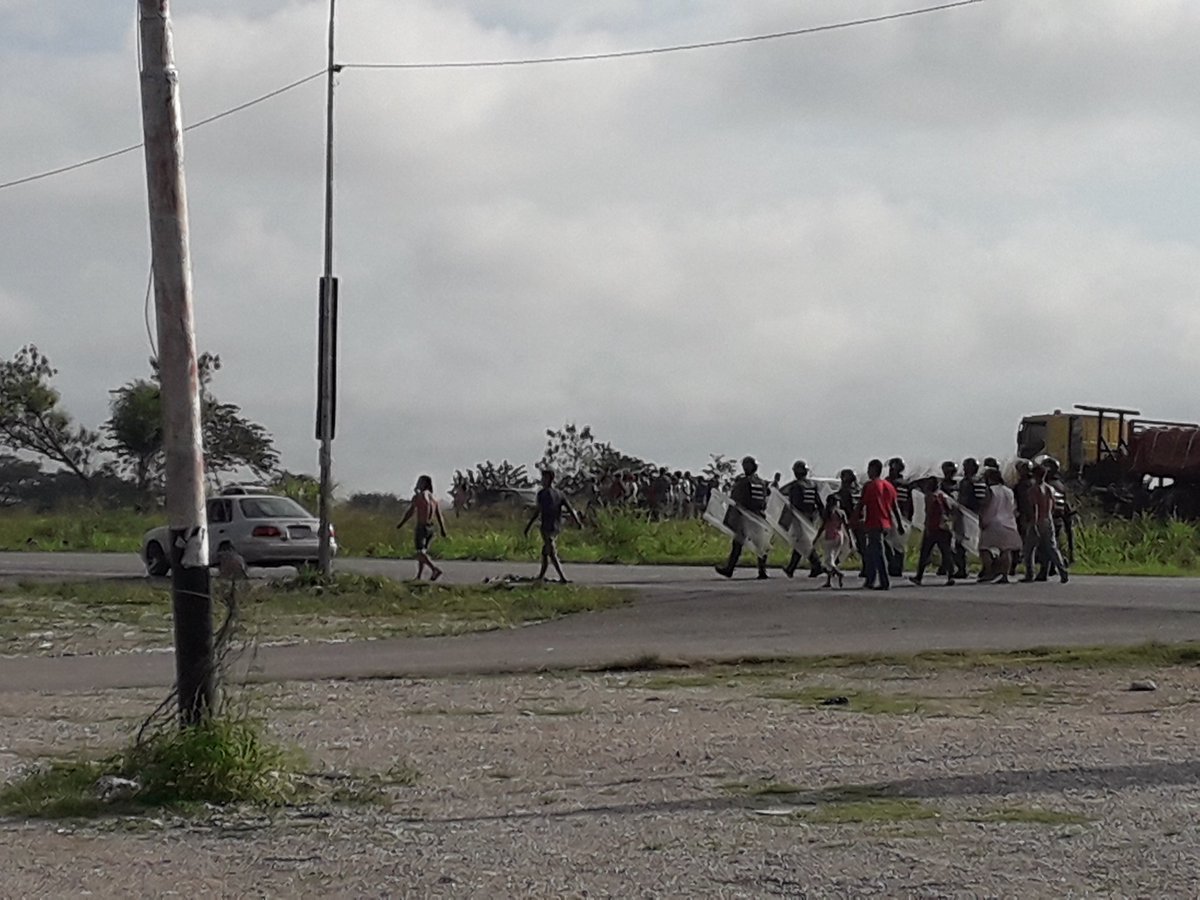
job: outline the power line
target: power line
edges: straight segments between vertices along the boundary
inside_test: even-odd
[[[409,70],[491,68],[616,59],[722,47],[794,37],[895,20],[977,4],[985,0],[957,0],[943,4],[870,17],[759,35],[643,49],[545,57],[496,60],[432,62],[426,63],[346,63],[341,67],[348,69],[400,69]]]
[[[410,70],[492,68],[617,59],[723,47],[788,38],[890,21],[978,4],[986,0],[955,0],[947,3],[875,16],[771,33],[734,38],[633,50],[518,59],[416,63],[351,63],[335,65],[332,69],[387,69]],[[89,166],[139,150],[144,144],[139,143],[64,166],[1,183],[0,190],[22,185]],[[185,132],[214,122],[292,90],[327,74],[328,69],[323,69],[248,101],[186,126]]]
[[[124,155],[141,149],[144,145],[140,142],[132,145],[71,164],[20,178],[0,184],[0,190],[32,182],[68,172]],[[326,74],[327,70],[323,69],[315,73],[309,75],[243,103],[183,127],[185,132],[201,127],[251,107],[289,91]]]

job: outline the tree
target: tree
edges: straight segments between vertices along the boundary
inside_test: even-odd
[[[738,470],[738,464],[734,459],[728,458],[722,454],[710,454],[710,460],[703,469],[702,474],[708,479],[724,489],[728,488],[734,479]]]
[[[30,489],[37,484],[42,474],[40,463],[23,459],[10,454],[0,454],[0,507],[14,505],[24,500]]]
[[[320,495],[320,481],[312,475],[296,473],[281,469],[274,477],[270,483],[271,489],[293,499],[309,510],[315,508]]]
[[[211,380],[221,366],[219,355],[204,353],[198,359],[198,372],[201,389],[201,420],[204,445],[206,474],[213,478],[245,468],[260,480],[267,480],[278,470],[279,458],[270,433],[262,426],[243,417],[239,406],[218,401],[210,391]],[[117,456],[120,465],[131,474],[140,491],[147,491],[157,483],[162,472],[163,458],[162,407],[156,360],[151,360],[152,380],[135,380],[112,392],[109,419],[103,427],[110,440],[105,449]]]
[[[554,469],[556,476],[556,484],[566,493],[580,493],[597,476],[622,470],[640,471],[648,466],[644,460],[629,456],[616,449],[609,443],[596,440],[589,425],[579,428],[573,423],[567,423],[560,430],[547,429],[547,445],[538,467]]]
[[[146,494],[161,476],[163,460],[163,429],[160,388],[157,383],[140,379],[129,383],[114,391],[110,405],[111,417],[102,427],[109,438],[108,450],[117,456],[119,468],[132,477],[138,494]]]
[[[49,383],[57,373],[46,356],[31,344],[20,349],[11,361],[0,362],[0,446],[19,452],[28,452],[42,457],[65,468],[82,482],[88,495],[92,494],[92,479],[97,470],[95,458],[100,449],[100,434],[73,423],[71,417],[61,406],[61,395]]]

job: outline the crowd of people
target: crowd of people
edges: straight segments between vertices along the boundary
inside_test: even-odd
[[[1073,514],[1057,459],[1015,460],[1007,479],[996,459],[965,458],[960,466],[952,461],[942,463],[939,473],[906,478],[904,460],[896,456],[884,463],[878,459],[870,460],[864,485],[853,469],[842,469],[837,488],[824,497],[822,486],[811,478],[805,461],[796,461],[791,482],[770,484],[759,476],[755,458],[746,456],[729,495],[737,513],[721,522],[733,535],[729,559],[715,571],[731,578],[746,544],[744,513],[765,518],[772,486],[788,500],[777,529],[792,536],[793,553],[782,571],[791,578],[807,557],[810,577],[826,576],[826,585],[845,582],[840,563],[852,548],[857,550],[862,561],[861,575],[867,588],[885,591],[904,571],[909,528],[922,532],[916,568],[911,580],[920,585],[936,549],[947,585],[968,578],[969,553],[977,553],[981,564],[975,582],[1002,583],[1012,580],[1023,565],[1023,581],[1046,581],[1052,574],[1067,583],[1073,550]],[[767,578],[767,557],[760,552],[756,559],[759,579]],[[809,529],[788,529],[795,518],[806,519]],[[919,492],[924,506],[921,521],[914,523]],[[1063,535],[1067,537],[1067,554],[1059,548]]]
[[[897,456],[886,461],[870,460],[864,484],[853,469],[842,469],[834,489],[813,478],[804,460],[793,463],[791,480],[784,484],[778,472],[770,483],[760,477],[754,457],[742,459],[742,472],[729,487],[729,504],[719,525],[733,536],[729,557],[716,571],[731,578],[747,544],[747,526],[764,524],[773,490],[785,499],[770,527],[788,536],[793,551],[782,571],[790,578],[806,563],[811,577],[826,576],[825,586],[844,585],[843,559],[855,549],[863,563],[860,574],[867,589],[885,590],[904,573],[910,530],[922,533],[913,582],[921,584],[935,552],[947,584],[969,578],[969,556],[978,555],[981,567],[974,579],[981,583],[1008,583],[1023,564],[1023,581],[1045,581],[1054,574],[1065,584],[1073,551],[1072,510],[1056,459],[1015,460],[1006,479],[996,458],[943,462],[939,473],[907,478],[905,461]],[[718,478],[659,468],[640,473],[614,472],[595,478],[586,502],[643,507],[654,517],[704,515],[721,484]],[[555,486],[555,473],[545,469],[525,532],[538,522],[543,542],[539,581],[552,565],[560,581],[566,582],[556,548],[564,518],[582,522],[565,494]],[[428,476],[422,475],[400,527],[413,517],[419,579],[428,567],[434,581],[443,574],[428,554],[436,529],[445,537],[445,525]],[[768,578],[766,550],[760,546],[756,561],[759,579]],[[923,500],[921,519],[915,523],[918,496]],[[1060,549],[1062,535],[1067,537],[1067,554]]]

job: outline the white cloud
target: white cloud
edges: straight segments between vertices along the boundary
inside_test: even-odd
[[[1009,452],[1020,415],[1082,401],[1133,404],[1152,414],[1193,419],[1200,229],[1191,164],[1200,136],[1194,100],[1200,15],[1194,4],[1014,0],[811,37],[685,54],[573,65],[456,71],[345,71],[338,77],[335,229],[343,312],[337,478],[345,489],[405,489],[419,470],[438,477],[489,456],[534,461],[546,427],[577,419],[629,452],[696,469],[711,452],[756,453],[772,471],[803,455],[822,472],[897,452],[929,458]],[[316,280],[321,268],[323,82],[317,82],[186,136],[199,343],[225,360],[215,389],[275,432],[289,469],[311,471]],[[144,175],[137,155],[1,193],[0,303],[8,354],[32,340],[52,356],[68,406],[89,425],[105,418],[106,390],[143,373],[148,349],[142,317],[147,261]],[[511,58],[644,47],[773,31],[902,9],[895,1],[798,8],[794,3],[405,3],[359,0],[339,4],[340,62]],[[72,4],[48,4],[38,20],[2,30],[15,52],[0,57],[0,98],[12,140],[0,147],[0,181],[119,146],[140,135],[132,21],[123,5],[81,45],[64,37],[84,26]],[[326,4],[209,2],[177,8],[175,27],[185,109],[191,121],[322,68]]]

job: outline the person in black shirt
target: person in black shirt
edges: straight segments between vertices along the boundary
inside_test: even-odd
[[[551,563],[559,577],[559,583],[569,583],[562,570],[557,550],[557,537],[561,531],[563,511],[568,513],[578,528],[582,526],[578,516],[562,492],[553,487],[555,473],[551,470],[547,469],[542,472],[542,488],[537,494],[535,511],[525,527],[523,534],[527,535],[534,522],[540,520],[540,530],[543,541],[541,556],[541,567],[537,579],[544,580],[548,568]]]
[[[903,477],[906,467],[902,458],[895,457],[888,460],[888,474],[886,480],[890,482],[896,490],[898,511],[904,521],[911,522],[914,512],[911,486]],[[905,560],[905,553],[903,549],[899,550],[894,549],[889,541],[884,541],[884,548],[889,577],[898,577],[903,575]]]
[[[765,512],[768,489],[768,483],[757,475],[758,466],[754,458],[747,455],[742,461],[743,474],[736,479],[731,490],[731,498],[737,506],[760,516]],[[744,546],[739,537],[735,536],[732,542],[730,555],[725,566],[716,566],[716,572],[728,578],[732,577]],[[764,555],[757,558],[759,580],[768,578],[766,567],[768,558]],[[739,528],[733,527],[736,536]]]
[[[962,476],[959,481],[956,498],[958,506],[973,513],[978,517],[988,497],[988,486],[979,475],[980,468],[977,460],[971,456],[962,461]],[[956,539],[954,551],[955,569],[955,578],[962,579],[967,578],[967,561],[966,550],[961,541]]]
[[[952,501],[956,502],[958,483],[957,475],[958,471],[958,465],[952,461],[946,460],[941,465],[942,476],[938,481],[938,488]],[[937,574],[941,576],[957,577],[951,567],[954,557],[953,550],[946,558],[940,560]]]
[[[817,484],[808,477],[808,468],[805,461],[797,460],[792,468],[794,479],[781,488],[782,493],[786,496],[790,505],[806,518],[812,522],[815,527],[819,527],[822,519],[823,507]],[[823,567],[815,546],[809,552],[810,577],[816,577],[823,573]],[[793,549],[791,558],[784,568],[784,573],[791,578],[802,561],[802,555]]]

